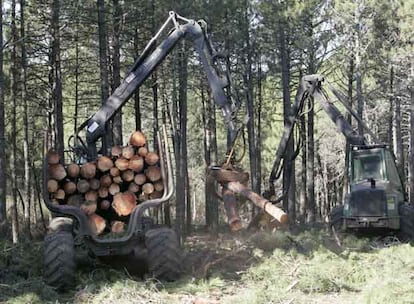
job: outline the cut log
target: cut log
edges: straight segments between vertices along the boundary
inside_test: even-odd
[[[120,171],[124,171],[128,169],[129,164],[129,160],[125,158],[119,158],[115,161],[115,165]]]
[[[79,165],[75,164],[76,163],[72,163],[67,166],[67,172],[69,176],[69,177],[73,178],[77,178],[78,177],[80,172],[80,168]]]
[[[68,201],[67,199],[67,204],[73,206],[79,206],[84,203],[84,199],[83,195],[79,194],[77,194],[69,196]]]
[[[100,181],[97,179],[92,179],[89,181],[90,189],[94,190],[98,190],[100,187]]]
[[[223,187],[222,192],[222,197],[226,214],[228,219],[228,223],[232,232],[236,232],[242,229],[242,223],[237,211],[237,200],[235,194],[227,188]]]
[[[122,153],[122,149],[121,147],[116,145],[117,146],[113,146],[111,149],[111,155],[114,157],[120,157]]]
[[[81,168],[80,169],[80,173],[83,178],[87,179],[91,179],[95,177],[96,173],[96,166],[94,163],[90,162],[83,164]]]
[[[127,216],[131,214],[136,205],[136,201],[137,199],[134,193],[128,191],[128,192],[121,193],[117,193],[114,197],[113,199],[112,206],[117,214],[120,216]]]
[[[138,185],[142,185],[146,183],[147,178],[145,174],[137,174],[134,178],[134,182]]]
[[[112,167],[110,170],[110,175],[113,177],[119,176],[120,174],[120,170],[116,167]]]
[[[86,193],[90,188],[89,183],[87,180],[82,179],[80,180],[79,180],[77,184],[77,188],[78,192],[82,193]]]
[[[154,185],[151,183],[144,183],[146,184],[142,185],[142,189],[143,193],[147,194],[148,195],[149,195],[154,192]]]
[[[102,233],[104,230],[106,226],[106,222],[104,218],[94,213],[89,215],[89,224],[91,231],[94,235],[98,235]]]
[[[112,180],[111,176],[107,175],[105,175],[100,178],[100,183],[102,187],[108,187],[112,184]]]
[[[111,169],[114,165],[113,160],[106,156],[100,156],[97,161],[97,165],[96,165],[98,169],[102,172],[106,172]]]
[[[160,180],[154,183],[154,187],[155,191],[162,192],[164,189],[164,185],[162,180]]]
[[[124,157],[124,158],[129,160],[130,159],[135,155],[135,150],[133,146],[125,146],[122,150],[122,157]]]
[[[119,184],[113,183],[112,183],[109,188],[109,190],[108,188],[110,194],[113,195],[114,195],[120,192],[120,188]]]
[[[149,195],[148,195],[143,192],[138,196],[138,201],[141,202],[147,201],[149,199]]]
[[[158,154],[154,152],[148,152],[146,156],[145,157],[145,161],[149,166],[153,166],[157,164],[159,160],[160,159]]]
[[[155,166],[149,166],[145,171],[145,175],[147,176],[148,180],[152,181],[150,182],[155,182],[159,180],[160,180],[161,176],[161,170],[159,167]]]
[[[140,131],[136,131],[132,133],[129,141],[130,145],[132,145],[136,147],[141,147],[145,145],[146,143],[146,138],[144,134]]]
[[[57,181],[53,179],[49,179],[47,183],[47,189],[49,193],[53,193],[56,192],[59,188],[58,182]]]
[[[239,182],[229,182],[222,185],[233,192],[245,197],[254,203],[254,204],[262,209],[282,224],[286,223],[288,219],[288,215],[281,209],[272,204],[272,203],[258,194],[249,189],[244,185]]]
[[[149,199],[158,199],[162,197],[163,196],[163,192],[155,191],[151,193],[149,197],[151,198]]]
[[[53,150],[49,150],[46,156],[49,165],[54,165],[59,164],[60,160],[60,158],[59,153]]]
[[[85,196],[85,200],[91,202],[96,202],[98,199],[98,195],[97,191],[92,190],[87,192],[86,192]]]
[[[131,170],[127,170],[122,173],[122,177],[123,181],[128,182],[132,182],[134,179],[134,172]]]
[[[104,187],[100,187],[102,188],[99,188],[98,192],[98,196],[101,198],[107,198],[109,194],[109,192],[108,188]]]
[[[95,201],[85,201],[84,203],[80,205],[80,208],[85,214],[90,215],[96,212],[97,208],[97,202]]]
[[[125,230],[125,223],[124,223],[120,221],[113,221],[111,224],[111,232],[116,234],[123,233]]]
[[[74,194],[75,193],[77,189],[77,185],[73,182],[71,181],[69,181],[65,183],[63,188],[64,188],[65,193],[68,195]]]
[[[144,167],[144,160],[141,156],[137,155],[135,155],[129,160],[129,164],[128,168],[133,171],[139,173],[137,172],[141,172]]]
[[[64,200],[65,198],[65,193],[63,189],[59,189],[53,194],[53,198],[59,200]]]
[[[115,176],[117,177],[113,177],[113,183],[121,184],[123,181],[122,177],[120,176]]]
[[[105,210],[109,209],[111,204],[109,200],[104,200],[100,202],[100,209]]]
[[[144,146],[145,147],[140,147],[137,152],[138,155],[145,158],[145,157],[148,153],[148,149]]]
[[[129,184],[128,191],[135,193],[136,193],[140,190],[140,186],[133,182]]]
[[[49,166],[49,174],[50,178],[60,181],[64,179],[67,175],[66,171],[63,165],[59,164],[54,164]]]

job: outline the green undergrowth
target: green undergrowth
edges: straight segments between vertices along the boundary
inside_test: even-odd
[[[219,271],[212,268],[208,278],[197,278],[191,272],[175,283],[164,283],[132,277],[124,270],[115,270],[102,265],[83,269],[77,273],[76,286],[72,291],[60,294],[42,282],[41,258],[41,243],[27,243],[14,246],[7,242],[0,243],[0,302],[11,303],[192,303],[196,298],[205,301],[200,303],[391,303],[414,303],[414,247],[408,244],[348,236],[341,239],[340,245],[332,236],[321,230],[310,230],[294,234],[279,231],[271,233],[262,232],[243,236],[243,244],[240,238],[234,240],[234,248],[246,248],[255,262],[249,268],[237,271],[240,278],[231,280],[221,274],[235,270],[234,265],[227,269],[225,263],[220,264]],[[211,252],[224,256],[230,252],[219,252],[220,245]]]

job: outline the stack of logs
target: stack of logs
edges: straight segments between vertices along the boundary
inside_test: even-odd
[[[125,223],[137,204],[149,199],[160,198],[163,194],[164,189],[159,162],[159,157],[158,153],[148,151],[145,134],[137,130],[130,136],[129,145],[124,147],[112,146],[110,156],[101,156],[95,161],[79,165],[75,163],[71,163],[66,166],[62,165],[59,155],[56,151],[49,151],[47,156],[49,177],[47,184],[47,189],[54,204],[78,206],[88,216],[92,232],[96,235],[102,234],[107,226],[114,233],[121,233],[125,231]]]

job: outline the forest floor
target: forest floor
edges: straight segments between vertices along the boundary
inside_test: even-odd
[[[186,254],[186,275],[178,282],[164,283],[132,277],[126,270],[115,270],[103,265],[80,269],[77,278],[76,287],[68,293],[60,294],[42,282],[41,257],[42,243],[38,241],[14,246],[7,242],[0,243],[0,303],[192,303],[196,304],[219,303],[399,303],[414,303],[414,247],[409,244],[401,244],[396,238],[358,238],[354,236],[344,236],[340,245],[327,231],[319,229],[312,229],[294,234],[282,231],[268,232],[245,232],[235,235],[226,233],[220,234],[217,238],[205,233],[198,233],[188,237],[185,244]]]

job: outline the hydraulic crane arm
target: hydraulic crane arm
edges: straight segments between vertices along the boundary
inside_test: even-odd
[[[174,12],[170,12],[169,17],[157,33],[150,41],[139,58],[138,58],[121,84],[106,101],[95,114],[80,126],[75,137],[76,142],[79,138],[78,133],[87,126],[86,134],[87,150],[87,158],[91,160],[95,159],[97,155],[96,141],[100,138],[106,135],[106,125],[121,108],[131,96],[173,49],[176,44],[187,35],[191,39],[199,56],[206,73],[207,79],[215,102],[220,107],[226,124],[228,128],[232,143],[237,135],[237,130],[235,124],[235,117],[236,107],[231,97],[230,79],[228,74],[224,77],[218,74],[223,73],[216,61],[217,55],[207,36],[205,23],[203,21],[197,22],[181,17]],[[167,37],[156,47],[156,41],[172,22],[173,27]]]
[[[322,108],[327,114],[351,145],[355,145],[364,146],[368,144],[365,138],[357,134],[349,123],[334,104],[329,99],[322,89],[322,82],[324,81],[324,77],[320,75],[307,75],[302,78],[295,98],[295,102],[293,106],[291,115],[289,116],[288,123],[285,125],[281,140],[276,153],[276,156],[269,179],[270,192],[274,193],[274,183],[280,175],[282,160],[284,160],[288,142],[294,129],[295,124],[303,112],[305,101],[309,98],[313,98],[318,101]],[[332,91],[345,107],[359,122],[363,124],[364,129],[375,138],[366,125],[361,120],[348,104],[345,97],[338,91],[332,88],[331,89]]]

